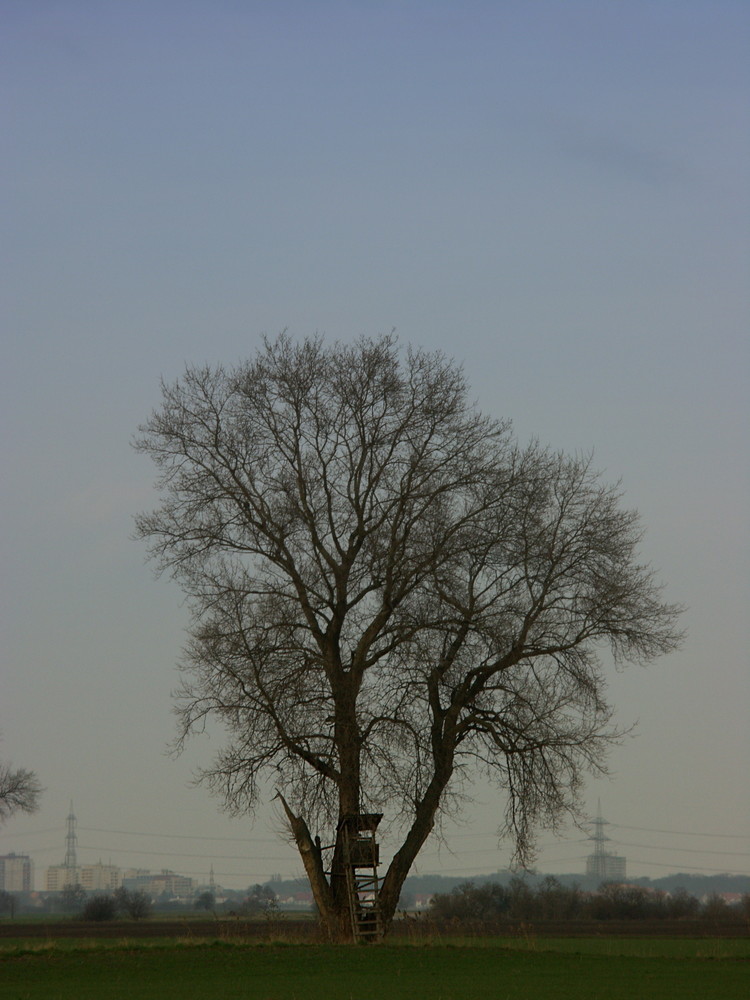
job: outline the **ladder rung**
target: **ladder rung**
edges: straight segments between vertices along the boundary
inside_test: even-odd
[[[355,940],[368,940],[379,939],[382,935],[382,924],[379,905],[379,881],[377,871],[379,856],[378,846],[373,836],[369,838],[350,834],[348,827],[344,827],[343,856],[348,892],[352,929]],[[367,873],[363,874],[362,869],[367,869]]]

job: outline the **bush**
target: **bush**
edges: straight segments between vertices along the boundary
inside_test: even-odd
[[[694,896],[689,894],[684,888],[680,887],[675,890],[667,901],[665,907],[669,917],[679,919],[695,918],[700,908],[699,900]]]
[[[508,912],[511,904],[511,895],[507,889],[496,883],[489,883],[478,887],[473,881],[468,881],[456,887],[446,894],[436,894],[431,901],[431,915],[436,921],[445,922],[490,923],[495,922]]]
[[[731,908],[723,897],[717,893],[711,893],[703,903],[702,912],[704,918],[715,923],[727,922],[733,918],[734,914]]]
[[[500,920],[522,921],[537,920],[561,920],[582,917],[585,913],[585,905],[583,897],[577,886],[567,887],[550,875],[535,888],[522,878],[515,877],[507,887],[494,882],[478,886],[469,880],[447,893],[434,895],[430,913],[435,920],[481,924],[496,923]]]
[[[568,887],[563,885],[553,876],[547,876],[537,888],[533,902],[533,916],[538,919],[549,920],[567,920],[581,917],[584,912],[584,901],[578,885]]]
[[[101,922],[115,919],[117,912],[117,904],[113,896],[105,895],[99,895],[91,898],[86,902],[81,913],[81,918],[86,921],[90,921]]]
[[[609,883],[601,886],[598,894],[593,897],[591,904],[591,915],[596,919],[642,919],[653,914],[653,902],[647,890],[638,886]]]
[[[62,891],[58,894],[54,901],[54,908],[66,913],[80,912],[86,903],[87,897],[87,893],[80,884],[65,886]]]
[[[117,908],[123,915],[135,920],[143,919],[149,915],[151,911],[151,900],[142,890],[130,891],[122,887],[115,891],[115,901]]]
[[[241,908],[242,915],[253,916],[261,915],[268,916],[272,916],[278,910],[276,893],[267,885],[256,884],[248,890],[248,895],[243,901]]]
[[[447,893],[434,895],[431,905],[431,918],[439,922],[459,923],[477,928],[502,921],[517,923],[536,921],[598,920],[691,919],[701,915],[716,922],[730,919],[737,910],[728,906],[720,895],[710,896],[702,907],[697,898],[683,889],[678,889],[671,895],[638,885],[611,883],[602,884],[596,894],[583,894],[577,885],[565,886],[551,875],[535,885],[522,878],[515,878],[505,887],[494,882],[478,886],[472,881],[463,883]],[[748,896],[747,913],[750,919],[750,898]]]
[[[11,893],[5,890],[0,890],[0,914],[8,914],[12,919],[15,915],[17,908],[18,902],[15,896]]]

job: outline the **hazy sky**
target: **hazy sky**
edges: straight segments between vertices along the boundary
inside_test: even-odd
[[[689,605],[685,649],[650,667],[612,673],[611,692],[622,725],[638,720],[637,736],[611,754],[612,781],[591,781],[586,798],[592,813],[600,796],[615,850],[628,856],[630,874],[655,877],[674,871],[750,873],[748,602],[748,460],[750,213],[750,6],[743,0],[445,2],[186,0],[0,0],[1,157],[3,178],[2,343],[2,671],[0,756],[36,771],[46,789],[38,815],[14,817],[0,832],[0,851],[30,852],[40,870],[63,860],[66,813],[72,798],[79,821],[79,861],[173,869],[237,887],[302,870],[270,807],[251,820],[229,820],[205,790],[190,788],[191,771],[219,745],[220,733],[196,741],[176,762],[164,753],[173,732],[170,697],[187,616],[176,584],[155,579],[132,535],[132,514],[155,505],[150,462],[130,449],[130,437],[159,400],[159,377],[174,378],[187,362],[234,362],[253,353],[263,333],[323,334],[344,340],[396,330],[403,341],[443,350],[461,361],[483,409],[513,420],[522,442],[533,436],[567,451],[595,452],[595,463],[622,485],[648,528],[642,554],[659,569],[671,600]],[[482,786],[460,826],[450,825],[447,849],[427,844],[417,871],[468,875],[506,867],[512,850],[494,837],[503,801]],[[573,827],[560,842],[542,833],[540,869],[582,872],[590,846]]]

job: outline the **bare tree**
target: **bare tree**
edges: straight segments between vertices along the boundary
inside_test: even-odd
[[[18,769],[14,770],[10,764],[0,762],[0,822],[4,822],[15,813],[19,811],[29,813],[34,812],[38,807],[38,798],[42,790],[41,786],[34,772],[24,769]]]
[[[113,900],[116,910],[134,920],[139,920],[149,916],[152,906],[151,898],[143,890],[129,890],[121,886],[114,893]]]
[[[517,859],[527,861],[533,853],[533,830],[576,810],[582,774],[603,770],[605,749],[616,739],[597,653],[608,645],[617,661],[648,661],[677,647],[676,607],[665,604],[649,568],[636,562],[640,531],[636,513],[622,508],[620,490],[603,483],[588,460],[514,442],[509,424],[492,420],[469,403],[462,371],[442,354],[400,349],[393,337],[327,346],[318,338],[298,343],[283,335],[236,368],[189,368],[178,382],[162,385],[163,406],[142,426],[136,445],[159,466],[160,507],[136,521],[160,569],[171,572],[189,597],[193,615],[178,706],[179,744],[215,715],[225,726],[229,741],[203,775],[231,812],[253,810],[266,777],[276,782],[320,912],[331,933],[345,934],[348,920],[340,821],[359,812],[386,811],[403,836],[382,883],[379,902],[386,924],[391,920],[405,876],[442,812],[477,770],[494,777],[508,802],[502,833],[514,836]]]

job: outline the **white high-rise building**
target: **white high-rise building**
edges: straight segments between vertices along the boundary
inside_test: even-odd
[[[604,826],[608,825],[601,815],[601,806],[599,802],[598,815],[594,822],[595,832],[590,838],[594,841],[595,847],[594,853],[587,856],[586,863],[586,875],[597,879],[601,882],[624,882],[626,877],[626,858],[604,850],[609,839],[604,833]]]
[[[29,856],[12,853],[0,857],[0,889],[9,892],[30,892],[34,890],[33,862]]]
[[[70,812],[67,818],[66,851],[63,865],[50,866],[47,871],[46,888],[48,892],[58,892],[70,886],[79,885],[88,892],[110,892],[120,887],[122,879],[120,869],[113,865],[104,865],[100,860],[97,864],[79,865],[77,858],[77,839],[76,828],[77,822],[71,802]]]
[[[626,857],[604,852],[587,856],[586,875],[595,878],[603,882],[623,882],[626,878]]]
[[[121,884],[121,873],[119,867],[112,865],[105,865],[100,862],[94,865],[84,865],[80,867],[80,884],[87,892],[96,892],[100,891],[109,892],[119,888]]]
[[[59,865],[55,866],[51,866],[47,869],[46,880],[46,891],[53,892],[61,891],[67,887],[80,884],[80,869],[76,866]]]

